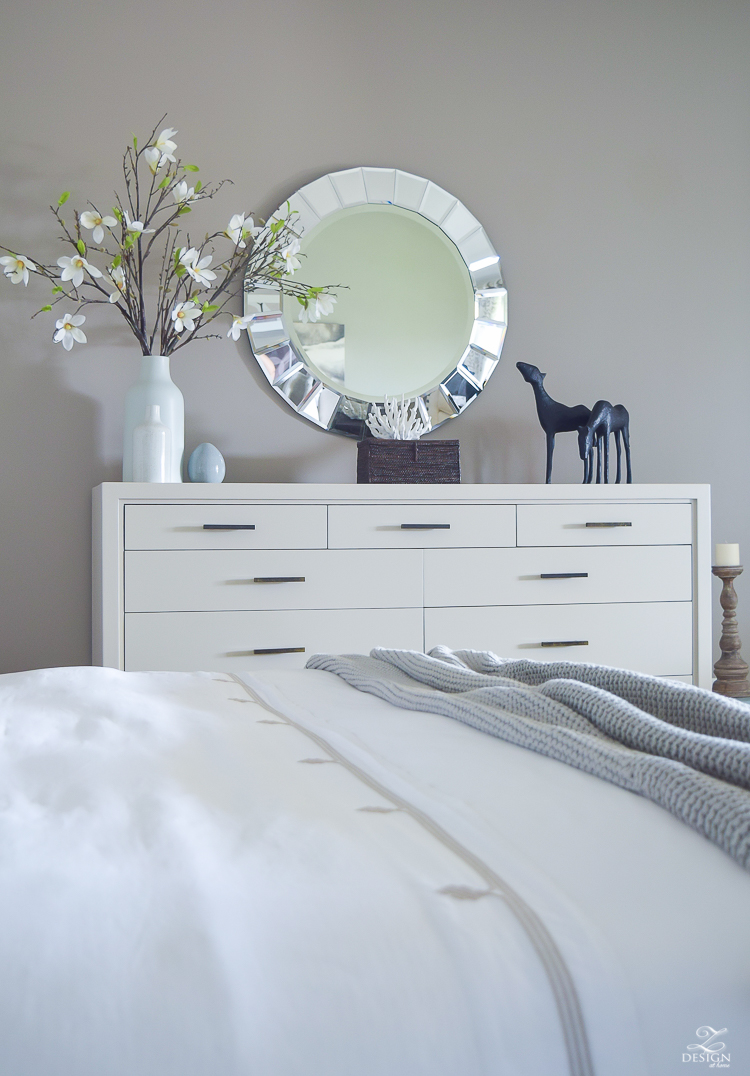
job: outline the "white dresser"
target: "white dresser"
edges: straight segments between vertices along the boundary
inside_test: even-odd
[[[592,660],[711,686],[710,499],[709,486],[665,485],[598,486],[225,484],[221,485],[107,483],[94,490],[93,563],[94,663],[130,670],[243,670],[281,666],[301,667],[314,652],[368,652],[374,645],[426,650],[436,645],[491,650],[507,658]]]

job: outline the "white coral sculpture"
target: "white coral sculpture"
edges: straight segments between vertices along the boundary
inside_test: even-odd
[[[396,397],[385,396],[382,411],[378,405],[373,405],[366,419],[366,425],[376,438],[385,439],[416,440],[431,430],[431,421],[421,408],[417,398],[406,400],[402,394],[400,402]]]

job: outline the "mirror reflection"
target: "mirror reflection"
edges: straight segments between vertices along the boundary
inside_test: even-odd
[[[468,343],[474,318],[474,292],[468,270],[454,243],[434,224],[420,215],[392,205],[365,205],[339,211],[323,221],[301,240],[302,268],[297,274],[307,282],[332,282],[347,285],[338,290],[335,311],[317,323],[302,323],[299,318],[301,307],[294,298],[284,298],[284,310],[292,340],[324,383],[347,394],[371,401],[382,400],[383,395],[416,396],[434,386],[456,366]]]

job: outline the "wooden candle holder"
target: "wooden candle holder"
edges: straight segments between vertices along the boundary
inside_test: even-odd
[[[721,579],[723,583],[720,600],[724,612],[720,642],[721,657],[713,666],[717,678],[713,685],[713,691],[733,698],[750,696],[750,683],[748,679],[748,665],[740,655],[741,642],[738,632],[736,613],[738,599],[732,581],[742,573],[744,567],[738,566],[712,566],[712,573]]]

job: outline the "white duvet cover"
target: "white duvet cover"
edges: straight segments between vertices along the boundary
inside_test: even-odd
[[[398,710],[322,671],[265,673],[239,681],[222,674],[128,674],[105,669],[64,669],[0,676],[0,1073],[4,1076],[574,1076],[661,1076],[690,1070],[711,1030],[725,1046],[703,1063],[750,1073],[750,875],[714,846],[652,803],[588,775],[436,715]]]

